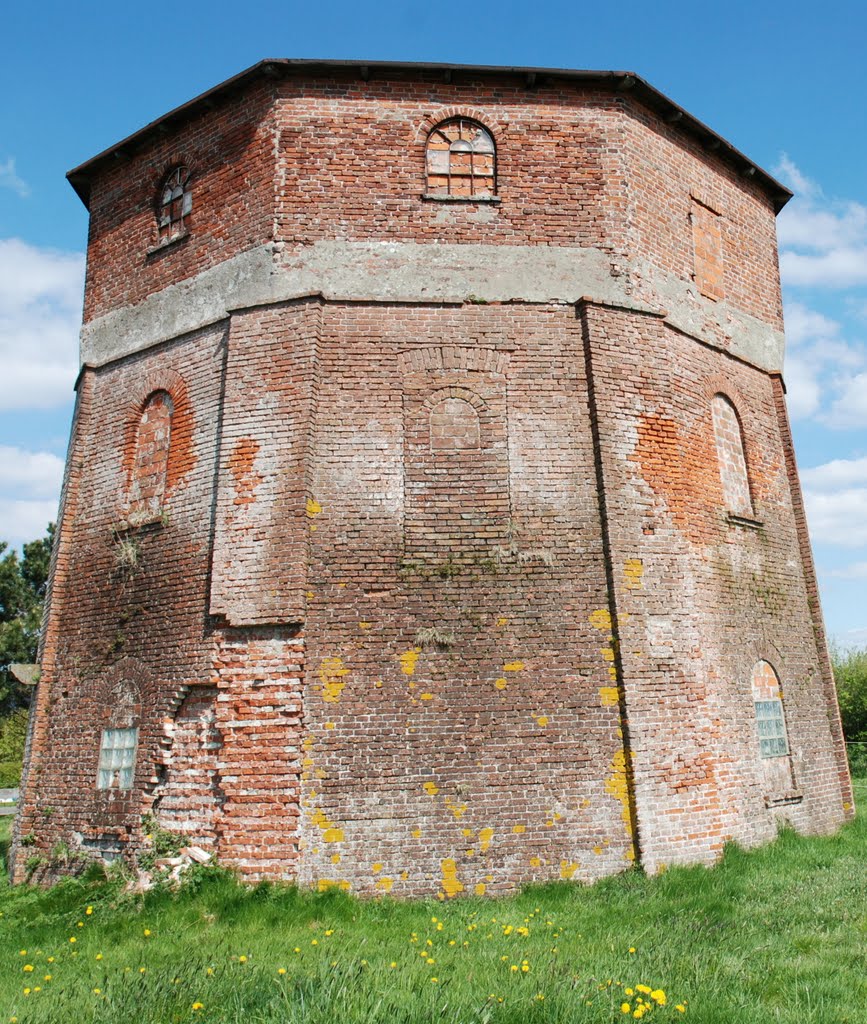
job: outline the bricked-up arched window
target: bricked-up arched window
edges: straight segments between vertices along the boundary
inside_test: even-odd
[[[186,221],[192,210],[192,194],[189,187],[190,173],[186,167],[178,166],[168,173],[163,182],[158,199],[157,218],[160,242],[184,234],[187,229]]]
[[[493,196],[496,190],[496,156],[493,138],[483,126],[469,119],[458,117],[440,123],[431,132],[428,138],[426,152],[426,193],[430,195],[444,195],[460,197]]]
[[[712,400],[712,415],[719,469],[725,503],[729,511],[737,515],[752,518],[753,512],[741,426],[735,407],[727,397],[717,393]]]
[[[130,511],[133,516],[159,515],[162,509],[165,492],[171,436],[171,423],[173,411],[173,402],[167,391],[159,390],[151,394],[145,403],[138,426],[130,499]]]
[[[480,426],[478,413],[468,401],[451,397],[443,400],[432,408],[430,414],[430,446],[432,450],[455,451],[465,449],[478,449],[480,445]]]

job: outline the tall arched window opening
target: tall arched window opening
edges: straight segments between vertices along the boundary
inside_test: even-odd
[[[725,503],[729,511],[737,515],[752,518],[753,512],[741,426],[735,407],[727,397],[722,394],[715,394],[712,400],[712,414],[719,470]]]
[[[190,173],[185,166],[177,166],[165,178],[158,197],[157,210],[159,241],[166,241],[185,233],[187,229],[187,220],[192,210],[192,194],[189,187]]]
[[[161,512],[165,495],[171,437],[171,424],[173,412],[173,402],[168,392],[160,390],[151,394],[145,403],[138,426],[130,496],[130,514],[138,517],[157,516]]]

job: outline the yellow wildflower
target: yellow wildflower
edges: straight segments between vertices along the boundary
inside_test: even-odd
[[[98,995],[102,994],[101,993],[101,989],[99,988],[93,988],[93,994]]]
[[[50,974],[46,974],[43,979],[43,980],[47,982],[52,980],[52,975]]]
[[[277,970],[278,975],[285,975],[286,973],[286,969],[282,967]]]
[[[144,936],[146,937],[150,937],[151,935],[151,930],[147,928],[146,927],[143,931]]]
[[[28,973],[33,971],[34,970],[33,965],[28,964],[24,964],[23,971]]]
[[[73,936],[69,938],[69,942],[74,944],[75,942],[76,944],[77,940],[75,936]]]
[[[31,990],[28,986],[23,989],[23,994],[28,997],[31,993]]]
[[[242,955],[238,957],[239,964],[240,963],[246,963],[248,959],[246,955]]]
[[[50,963],[51,963],[55,962],[55,958],[52,956],[47,958],[47,962]]]
[[[680,1013],[684,1013],[686,1012],[686,1008],[684,1005],[680,1004],[676,1004],[674,1009]]]
[[[656,989],[650,993],[651,998],[660,1006],[665,1005],[667,1001],[666,995],[664,991],[660,989]]]
[[[88,917],[89,916],[93,914],[93,907],[89,905],[86,909],[85,913]]]
[[[146,972],[146,968],[144,967],[140,967],[139,969],[139,973],[141,974],[145,974]]]
[[[391,962],[390,964],[390,968],[393,969],[397,967],[397,963],[395,962]]]
[[[197,1001],[192,1004],[191,1009],[194,1011],[201,1011],[205,1006],[200,1002]]]
[[[100,962],[103,958],[103,954],[99,953],[95,955],[95,959]]]
[[[621,1012],[624,1014],[628,1014],[632,1012],[631,1004],[627,1002],[623,1002],[621,1005]]]

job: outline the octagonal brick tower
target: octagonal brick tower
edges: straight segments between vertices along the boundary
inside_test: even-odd
[[[638,860],[648,869],[716,859],[727,839],[750,845],[773,838],[781,818],[803,832],[831,832],[854,812],[784,399],[782,318],[774,219],[790,193],[723,140],[633,73],[268,60],[175,110],[69,174],[91,217],[81,363],[17,838],[16,879],[26,877],[21,837],[48,861],[59,840],[91,857],[135,857],[155,822],[214,852],[248,878],[277,878],[399,895],[503,892],[530,880],[601,878]]]

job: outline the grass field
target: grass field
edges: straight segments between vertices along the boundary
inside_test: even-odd
[[[241,887],[220,870],[202,870],[181,893],[152,892],[143,897],[124,893],[120,882],[67,881],[48,891],[0,886],[0,1021],[168,1024],[186,1021],[321,1024],[432,1022],[535,1022],[691,1021],[697,1024],[867,1023],[867,814],[831,838],[802,838],[786,832],[775,844],[747,853],[732,847],[716,869],[675,869],[653,879],[636,870],[587,888],[567,883],[531,888],[511,899],[400,903],[389,899],[360,901],[338,892],[313,893],[286,886]],[[861,806],[867,806],[867,782],[857,783]]]

